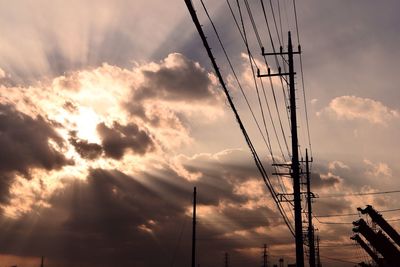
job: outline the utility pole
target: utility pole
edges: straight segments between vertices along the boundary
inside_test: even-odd
[[[291,33],[289,31],[288,36],[288,50],[289,72],[290,105],[290,111],[292,142],[292,174],[293,182],[294,202],[295,224],[296,253],[296,267],[304,267],[304,256],[302,226],[302,216],[300,184],[299,156],[298,149],[297,121],[296,108],[295,87],[293,53],[293,49],[291,37]]]
[[[228,253],[226,252],[225,251],[224,265],[225,267],[229,267]]]
[[[275,55],[288,55],[289,73],[281,73],[281,67],[277,68],[279,73],[271,73],[268,67],[268,74],[260,74],[259,70],[257,70],[257,76],[260,77],[285,76],[289,76],[289,94],[291,131],[292,153],[291,171],[290,175],[293,181],[293,198],[294,206],[295,228],[296,259],[296,267],[304,267],[304,257],[303,238],[302,215],[301,199],[300,180],[300,171],[299,160],[298,145],[297,122],[296,107],[295,84],[295,76],[293,54],[300,54],[300,46],[299,47],[299,51],[294,52],[292,43],[291,34],[292,33],[288,32],[288,51],[284,53],[282,47],[280,48],[280,52],[275,53],[265,53],[263,48],[262,51],[262,56]],[[290,201],[282,194],[281,195],[286,199],[283,201]]]
[[[196,254],[196,200],[196,187],[194,187],[193,196],[193,213],[192,232],[192,267],[195,267],[196,259],[195,260]]]
[[[263,267],[268,267],[268,257],[267,250],[267,246],[268,245],[264,244],[263,251]]]
[[[317,237],[317,241],[316,239],[317,244],[315,245],[317,245],[316,249],[317,247],[316,253],[317,263],[317,267],[322,267],[321,261],[320,258],[320,253],[319,242],[320,240],[318,235]]]
[[[309,266],[312,267],[316,267],[315,256],[315,251],[314,232],[314,228],[312,222],[312,198],[315,198],[314,197],[311,191],[311,176],[309,166],[308,150],[306,148],[306,167],[307,189],[307,194],[308,216],[308,232],[309,254]]]
[[[41,259],[41,267],[44,267],[44,256],[42,256]]]

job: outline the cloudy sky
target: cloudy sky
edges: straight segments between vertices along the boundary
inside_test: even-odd
[[[46,266],[170,266],[181,267],[190,264],[191,211],[193,186],[198,189],[198,263],[202,266],[222,266],[225,251],[229,253],[231,266],[261,265],[262,244],[268,244],[271,264],[283,257],[286,262],[294,262],[294,242],[257,170],[183,1],[137,0],[72,0],[0,1],[0,232],[0,266],[38,266],[42,255],[46,257]],[[400,188],[399,148],[400,118],[399,94],[396,82],[400,50],[398,1],[347,0],[331,1],[304,0],[297,3],[297,7],[306,97],[304,103],[301,77],[297,75],[300,149],[303,156],[308,143],[304,106],[307,105],[313,158],[312,190],[321,197],[314,201],[315,216],[320,216],[315,223],[321,240],[321,259],[324,266],[350,266],[367,259],[366,255],[350,241],[352,222],[360,216],[329,216],[357,213],[356,208],[370,203],[378,210],[399,209],[399,194],[354,196],[350,194],[396,190]],[[257,120],[265,131],[247,52],[226,1],[204,1],[218,30]],[[260,134],[199,1],[193,1],[235,103],[269,174],[273,172],[271,156]],[[289,127],[280,79],[265,80],[264,109],[269,102],[271,113],[265,124],[270,134],[271,148],[277,162],[287,162],[290,158],[284,142],[290,143]],[[284,44],[287,40],[286,31],[292,30],[294,45],[298,46],[292,0],[279,0]],[[250,4],[263,44],[267,50],[272,48],[259,1],[251,0]],[[259,67],[264,64],[243,0],[240,1],[250,46]],[[274,27],[270,2],[264,0],[276,47],[279,41]],[[291,191],[290,179],[284,178],[282,182],[271,175],[273,186]],[[385,218],[396,220],[400,215],[397,211],[384,213]],[[279,29],[278,1],[272,0]],[[230,1],[236,15],[240,22],[236,1]],[[275,91],[277,103],[275,107],[271,84]],[[394,227],[400,227],[399,221],[393,221]],[[299,58],[295,60],[299,75]],[[271,63],[271,71],[278,71]]]

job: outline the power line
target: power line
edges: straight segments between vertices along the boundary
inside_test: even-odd
[[[240,5],[238,0],[236,1],[239,13],[243,32],[244,42],[248,53],[252,71],[253,78],[255,83],[257,94],[260,105],[261,111],[262,111],[257,84],[256,82],[255,75],[252,63],[250,59],[250,51],[248,43],[243,17]],[[253,27],[256,37],[259,42],[260,47],[262,47],[261,39],[260,39],[258,31],[249,5],[247,0],[245,0],[245,3],[247,11]],[[280,181],[280,185],[283,191],[285,192],[284,185],[283,187],[282,181]],[[281,204],[282,210],[286,217],[288,219],[285,211]],[[282,128],[282,132],[284,136],[285,143],[287,144],[286,140],[285,135]],[[270,79],[271,87],[273,88],[272,82]],[[271,155],[274,160],[274,158],[271,149]],[[285,158],[283,154],[283,151],[282,154],[283,158]],[[265,60],[265,61],[267,65],[266,58]],[[282,123],[281,122],[281,127],[282,127]],[[264,91],[264,95],[265,97],[265,93]],[[269,113],[270,115],[271,117],[271,113]],[[275,102],[276,104],[276,99]],[[272,121],[272,116],[271,119]],[[279,143],[279,138],[278,141]]]
[[[313,217],[317,218],[330,217],[339,217],[354,216],[358,216],[361,214],[359,213],[349,213],[347,214],[332,214],[316,215]],[[395,208],[393,209],[381,210],[377,212],[382,213],[389,212],[400,211],[400,208]]]
[[[275,124],[273,119],[272,116],[271,110],[267,99],[266,96],[264,85],[261,78],[260,79],[261,85],[263,92],[265,103],[266,101],[267,108],[275,136],[277,139],[278,146],[280,150],[283,160],[286,161],[285,156],[283,152],[277,132]],[[236,26],[237,30],[238,30],[243,42],[245,43],[245,39],[241,30],[239,24],[231,6],[229,0],[226,0],[228,6],[231,14]],[[250,56],[253,61],[254,65],[258,68],[257,64],[250,50]],[[273,161],[276,160],[272,156]],[[254,118],[254,113],[253,116]]]
[[[235,79],[248,107],[253,118],[264,142],[268,150],[272,153],[272,148],[268,132],[266,129],[267,139],[265,137],[262,131],[258,121],[252,108],[249,102],[246,94],[240,82],[232,63],[230,59],[223,43],[215,26],[215,25],[210,16],[203,1],[201,0],[201,3],[208,19],[209,19],[215,34],[227,61]]]
[[[282,122],[281,117],[277,103],[277,100],[272,79],[273,78],[269,77],[270,84],[274,101],[277,114],[282,134],[286,148],[288,152],[289,157],[290,159],[290,153],[288,144]],[[269,35],[271,44],[274,52],[275,54],[275,49],[274,44],[269,25],[268,20],[266,16],[264,5],[262,0],[261,1],[261,6],[262,4],[265,19]],[[283,92],[286,111],[288,117],[289,125],[290,127],[290,121],[287,108],[288,106],[286,94],[284,90],[282,79],[282,78],[280,78]],[[254,21],[250,6],[249,5],[247,0],[245,0],[245,3],[247,3],[247,10],[252,21]],[[267,68],[269,67],[267,60],[265,56],[263,56],[265,64],[266,64]],[[277,59],[277,56],[275,56],[276,63],[278,68],[280,68],[279,63]],[[255,33],[258,34],[257,27],[253,25]],[[262,43],[259,43],[260,49],[263,50],[263,46]]]
[[[290,155],[289,148],[287,143],[286,136],[283,129],[282,122],[279,110],[277,105],[277,101],[274,88],[271,77],[268,78],[270,82],[276,109],[281,129],[285,143],[290,158]],[[274,54],[276,53],[274,43],[269,25],[263,0],[260,0],[261,6],[263,11],[264,17],[268,32],[269,37]],[[280,75],[280,80],[284,99],[286,112],[289,126],[290,128],[290,121],[288,107],[289,106],[288,101],[283,84],[283,80],[282,82],[283,77],[281,76]],[[277,55],[275,55],[275,59],[278,70],[280,67],[279,61]],[[265,63],[268,67],[266,56],[263,56]],[[286,68],[284,64],[283,63],[285,72],[286,72]],[[259,47],[262,49],[263,51],[263,47]],[[287,80],[285,80],[287,85]],[[282,58],[284,59],[283,55]]]
[[[276,128],[275,123],[273,118],[268,100],[266,96],[264,84],[260,76],[259,80],[260,80],[262,90],[264,98],[267,108],[271,123],[273,127],[274,133],[277,140],[278,146],[282,156],[283,160],[286,162],[285,156],[283,152],[279,137]],[[234,22],[244,44],[246,45],[246,39],[240,27],[237,19],[230,3],[229,0],[226,0],[228,6]],[[277,176],[278,182],[283,192],[286,193],[286,188],[283,179],[278,174]],[[278,109],[274,90],[273,85],[271,78],[269,80],[273,95],[274,95],[275,105],[278,113],[278,117],[280,118],[279,109]],[[248,53],[257,69],[259,69],[257,63],[252,54],[248,48]],[[276,163],[275,158],[271,148],[270,152],[272,160],[274,164]],[[241,19],[242,21],[242,15],[241,11],[240,6],[237,1],[236,1]],[[287,144],[286,140],[285,135],[283,135],[287,150],[290,158],[290,155]],[[264,56],[265,63],[268,67],[268,62]],[[278,172],[275,165],[274,166],[276,174]],[[282,124],[280,122],[282,131],[283,131]],[[293,213],[289,213],[292,217],[293,217]],[[290,207],[289,203],[286,204],[291,208]]]
[[[358,264],[358,262],[346,260],[338,259],[339,258],[334,258],[326,256],[320,255],[320,257],[330,260],[341,262],[345,263]],[[356,258],[355,259],[356,261]]]
[[[273,199],[277,206],[279,211],[284,219],[285,223],[288,227],[294,237],[294,232],[291,225],[286,216],[277,198],[277,196],[266,171],[253,145],[247,132],[236,108],[233,102],[224,80],[214,57],[212,53],[206,37],[202,29],[202,27],[197,17],[196,12],[190,0],[185,0],[187,7],[205,48],[210,59],[216,75],[222,87],[226,97],[237,121],[247,144],[251,152],[256,165],[262,177],[264,182],[269,190]]]
[[[353,196],[357,196],[374,195],[389,194],[396,193],[400,193],[400,190],[394,190],[390,191],[384,191],[374,192],[370,192],[362,193],[364,192],[354,193],[337,194],[323,195],[318,195],[319,198],[333,198],[338,197]]]
[[[307,132],[309,144],[310,152],[312,158],[313,154],[312,150],[310,133],[309,124],[308,112],[307,105],[305,89],[304,75],[303,68],[302,55],[301,52],[299,58],[300,62],[300,66],[301,78],[303,93],[303,98],[306,121]],[[297,0],[293,0],[293,5],[295,18],[295,22],[297,37],[299,49],[299,51],[301,50],[300,41],[299,30],[297,14],[296,1]]]

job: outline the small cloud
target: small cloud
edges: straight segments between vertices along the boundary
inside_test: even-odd
[[[2,69],[0,67],[0,79],[2,79],[6,77],[6,72]]]
[[[364,159],[364,162],[368,167],[366,174],[371,176],[378,177],[392,177],[392,170],[387,163],[380,162],[376,163],[374,163],[367,159]]]
[[[399,118],[399,111],[391,109],[380,102],[372,99],[353,96],[341,96],[333,99],[326,108],[316,114],[320,116],[325,113],[337,119],[350,121],[355,120],[362,120],[367,121],[373,124],[387,125],[391,120]]]
[[[139,128],[137,124],[133,123],[130,123],[126,125],[123,125],[115,121],[111,127],[109,127],[104,123],[98,124],[97,129],[101,137],[102,141],[102,145],[106,155],[112,158],[117,159],[121,159],[128,148],[134,153],[142,155],[154,149],[154,144],[152,139],[148,133],[144,130]]]
[[[69,141],[74,147],[77,153],[83,158],[92,160],[97,158],[101,156],[103,150],[101,145],[95,143],[91,143],[86,140],[79,139],[76,135],[76,132],[72,131],[70,134],[71,136],[69,140]]]
[[[328,165],[329,170],[342,169],[349,169],[351,168],[344,163],[340,161],[334,160],[336,161],[329,162]]]

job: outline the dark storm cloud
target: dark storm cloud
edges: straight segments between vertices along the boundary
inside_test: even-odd
[[[0,203],[6,203],[9,199],[9,189],[14,177],[14,173],[18,172],[28,177],[30,168],[40,168],[48,170],[58,169],[67,164],[73,163],[64,157],[64,155],[49,145],[49,141],[51,140],[61,147],[64,145],[62,139],[51,126],[51,122],[47,122],[44,118],[40,116],[33,118],[25,114],[18,111],[13,107],[9,105],[0,104],[0,190],[1,192]]]
[[[106,156],[116,159],[121,159],[128,148],[133,151],[132,152],[136,154],[143,155],[148,152],[154,149],[154,145],[153,141],[148,132],[141,129],[134,123],[130,123],[126,125],[122,125],[118,122],[114,122],[111,128],[103,123],[98,124],[97,130],[102,140],[102,145],[105,152]]]
[[[322,178],[321,175],[321,174],[313,172],[311,174],[311,181],[313,188],[319,189],[328,187],[328,188],[340,183],[340,178],[336,177],[333,175],[329,175],[326,177]]]
[[[11,172],[16,171],[24,174],[28,173],[29,168],[35,167],[42,168],[47,170],[58,169],[69,163],[65,156],[53,148],[49,143],[50,140],[54,141],[60,147],[64,146],[63,140],[43,117],[39,116],[35,118],[29,116],[14,109],[12,106],[0,104],[0,168],[0,172]]]
[[[259,234],[253,229],[268,224],[271,216],[276,215],[266,207],[250,209],[240,206],[250,199],[245,196],[235,194],[233,181],[229,178],[235,176],[228,170],[221,175],[198,168],[205,174],[196,181],[188,181],[166,166],[161,169],[142,174],[140,180],[116,170],[92,169],[86,181],[70,180],[49,199],[50,207],[38,211],[34,210],[17,219],[2,219],[1,223],[10,229],[0,237],[0,253],[28,256],[48,255],[49,261],[73,265],[78,263],[87,266],[162,266],[173,261],[177,267],[185,266],[190,260],[190,216],[187,209],[192,203],[192,190],[195,185],[198,190],[198,205],[204,207],[216,207],[224,202],[229,204],[225,209],[218,212],[225,221],[219,221],[207,216],[198,219],[199,256],[204,264],[210,264],[220,257],[224,251],[233,251],[246,248],[249,244],[257,248],[260,244]],[[256,239],[227,238],[224,234],[229,231],[239,231],[246,230]],[[163,257],[153,257],[155,249]],[[20,242],[25,242],[21,249]],[[290,238],[284,242],[292,242]],[[237,258],[244,257],[238,254]],[[33,219],[35,224],[31,225]]]
[[[144,70],[142,72],[145,78],[144,85],[134,93],[134,99],[138,101],[151,98],[162,99],[172,101],[201,101],[209,98],[214,95],[210,88],[211,82],[207,72],[196,63],[179,54],[171,54],[168,59],[173,60],[175,65],[169,66],[165,64],[160,67],[160,69],[154,71]]]
[[[75,130],[69,133],[71,134],[70,135],[69,142],[73,145],[77,153],[83,158],[92,160],[97,158],[102,155],[103,150],[101,145],[94,143],[90,143],[86,140],[84,140],[77,138]]]
[[[2,173],[1,175],[0,173],[0,204],[3,204],[9,202],[10,193],[9,189],[13,180],[13,178],[10,174],[6,174]]]
[[[188,260],[188,254],[185,248],[190,244],[189,216],[185,215],[186,207],[191,205],[191,193],[193,185],[182,179],[177,178],[182,184],[175,183],[171,180],[152,176],[146,177],[152,182],[152,187],[145,186],[133,178],[115,170],[108,170],[96,169],[91,171],[86,182],[74,181],[55,194],[50,201],[52,207],[41,211],[41,216],[36,218],[35,211],[16,220],[4,220],[1,222],[9,227],[0,240],[0,248],[2,253],[16,253],[33,256],[40,255],[44,252],[50,260],[73,264],[78,262],[83,263],[87,266],[163,266],[166,261],[171,261],[179,235],[183,231],[181,250],[176,260],[177,266],[184,266],[184,261]],[[209,237],[217,237],[217,232],[206,227],[202,229],[202,234]],[[37,220],[31,233],[27,236],[22,229],[29,229],[29,222],[33,219]],[[153,250],[158,250],[164,257],[154,257]],[[24,240],[25,244],[23,248],[19,248],[19,240]],[[206,190],[200,194],[199,198],[206,194]],[[230,247],[225,240],[226,247]]]
[[[44,252],[50,259],[72,264],[77,262],[84,263],[88,266],[115,266],[115,264],[125,266],[153,266],[152,263],[162,259],[152,259],[152,248],[161,249],[161,245],[148,233],[143,229],[147,227],[156,229],[160,228],[160,235],[167,235],[170,239],[172,233],[163,233],[163,231],[172,231],[177,234],[176,229],[164,229],[169,223],[171,228],[175,221],[181,221],[184,216],[184,205],[190,204],[190,196],[183,198],[179,191],[173,192],[178,194],[179,202],[171,202],[156,191],[142,185],[133,178],[118,171],[96,169],[91,171],[86,182],[75,181],[66,185],[65,189],[55,194],[50,201],[52,207],[41,212],[31,236],[26,236],[22,229],[29,229],[29,223],[35,216],[35,210],[16,221],[9,220],[10,228],[0,239],[0,245],[3,253],[15,253],[16,250],[23,254],[32,255],[39,255]],[[26,249],[20,249],[18,241],[25,238]],[[154,220],[154,224],[148,220]],[[163,241],[163,245],[167,242]]]

